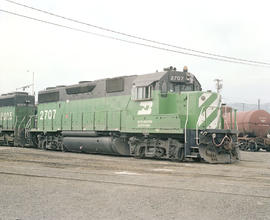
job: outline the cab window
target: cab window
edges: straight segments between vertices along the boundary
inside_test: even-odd
[[[146,86],[144,87],[133,87],[132,90],[132,100],[148,100],[152,98],[152,86]]]

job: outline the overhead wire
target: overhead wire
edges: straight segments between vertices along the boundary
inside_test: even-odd
[[[32,17],[14,12],[8,11],[0,8],[0,12],[1,11],[5,13],[20,17],[48,24],[68,29],[93,35],[100,37],[106,38],[123,42],[138,45],[156,49],[165,51],[170,52],[187,55],[202,58],[214,60],[231,63],[241,64],[245,65],[261,67],[270,68],[270,66],[263,65],[259,64],[255,64],[238,61],[228,60],[220,58],[212,57],[196,54],[170,49],[169,48],[161,47],[144,43],[123,39],[117,37],[106,35],[85,30],[56,23],[49,21],[44,20],[37,18]]]
[[[264,65],[270,65],[270,63],[255,60],[245,59],[229,56],[220,55],[220,54],[206,52],[198,50],[188,48],[174,45],[154,40],[149,39],[142,37],[114,30],[96,25],[88,23],[64,16],[60,15],[44,10],[40,9],[20,3],[10,0],[4,0],[10,3],[18,5],[33,10],[47,14],[53,16],[73,22],[89,26],[93,28],[99,29],[105,31],[124,36],[148,42],[174,48],[192,52],[214,57],[217,57],[230,60],[238,61],[250,63]]]

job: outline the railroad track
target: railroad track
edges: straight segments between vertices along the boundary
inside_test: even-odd
[[[176,171],[175,170],[169,171],[156,171],[152,169],[142,169],[131,167],[125,168],[130,172],[135,172],[142,175],[160,175],[160,174],[173,177],[183,177],[204,178],[221,179],[229,181],[242,182],[247,183],[247,182],[256,184],[260,183],[264,186],[270,187],[270,175],[264,174],[264,176],[250,177],[245,177],[230,175],[213,174],[207,173],[199,173],[189,172],[191,173]],[[27,160],[20,159],[0,158],[0,161],[28,163],[43,165],[47,167],[55,169],[62,168],[61,173],[72,173],[84,175],[86,174],[102,176],[115,176],[115,173],[102,173],[96,172],[90,171],[92,172],[87,172],[67,170],[69,168],[78,168],[78,167],[98,170],[114,172],[119,171],[119,165],[114,167],[114,163],[110,164],[95,164],[89,164],[85,165],[81,163],[79,164],[66,163],[52,162],[45,161]],[[42,171],[42,169],[38,168],[31,168],[31,170]],[[7,169],[11,166],[3,166],[2,164],[1,168],[7,167]],[[18,165],[13,167],[18,169]],[[64,170],[63,168],[68,168]]]
[[[24,174],[20,173],[8,172],[0,172],[0,174],[5,175],[18,176],[22,176],[34,178],[52,179],[63,180],[74,181],[87,182],[103,184],[117,185],[124,186],[136,187],[145,188],[156,189],[165,190],[184,191],[202,193],[217,194],[221,195],[235,196],[248,197],[257,198],[270,199],[270,196],[255,195],[249,194],[234,193],[217,191],[203,190],[199,190],[187,188],[174,187],[164,186],[149,185],[141,184],[129,183],[125,183],[114,181],[94,180],[84,179],[80,178],[62,177],[57,176],[41,175]]]
[[[33,152],[24,152],[18,151],[12,153],[8,152],[1,152],[0,157],[0,161],[5,162],[28,164],[35,164],[43,166],[39,168],[31,167],[31,170],[40,172],[44,170],[42,167],[47,167],[55,169],[61,169],[61,173],[66,173],[82,175],[112,176],[116,176],[115,172],[121,170],[126,170],[129,172],[135,172],[144,175],[161,175],[179,178],[180,177],[198,179],[206,178],[227,181],[240,182],[240,184],[245,184],[249,183],[250,185],[264,187],[270,187],[270,172],[269,174],[265,172],[263,174],[257,173],[255,174],[253,170],[250,171],[243,176],[239,176],[239,174],[232,175],[236,170],[231,171],[227,169],[223,171],[221,170],[215,170],[219,173],[211,173],[201,172],[201,166],[205,166],[201,164],[187,163],[191,166],[185,166],[186,163],[175,163],[163,161],[157,161],[141,160],[119,157],[120,161],[111,160],[112,156],[105,157],[101,155],[92,155],[89,159],[86,154],[85,156],[69,153],[68,157],[65,156],[68,154],[59,152],[59,155],[52,154],[47,150],[45,155],[43,150],[39,153]],[[9,173],[7,171],[10,166],[4,167],[2,162],[1,166],[2,170],[0,174]],[[34,157],[39,159],[36,159],[20,158],[20,155],[24,155],[28,157]],[[207,167],[211,168],[210,172],[216,172],[212,170],[213,166],[207,164]],[[19,169],[21,165],[12,166],[12,164],[9,164],[14,168]],[[153,169],[153,167],[156,168],[168,168],[167,170]],[[85,169],[85,172],[77,169],[78,168]],[[57,162],[58,158],[62,160],[62,162]],[[196,167],[192,166],[193,165],[201,165]],[[186,169],[186,172],[183,172],[182,169]],[[127,167],[125,162],[129,162]],[[30,176],[33,174],[25,174]],[[76,171],[71,169],[76,168]],[[245,161],[251,162],[252,161],[246,160]],[[233,165],[234,168],[237,165]],[[19,172],[18,175],[22,175]],[[94,157],[98,156],[98,158]]]

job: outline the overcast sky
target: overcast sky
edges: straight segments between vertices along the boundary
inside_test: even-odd
[[[185,64],[201,83],[204,90],[215,90],[214,78],[223,79],[224,86],[222,93],[225,102],[235,102],[256,103],[259,97],[262,103],[270,102],[270,68],[257,67],[210,60],[130,44],[45,24],[0,12],[0,94],[9,92],[32,82],[32,73],[35,72],[35,90],[39,91],[51,86],[75,84],[79,81],[137,74],[151,73],[169,66],[174,66],[181,70]],[[270,17],[270,5],[269,1],[226,0],[226,1],[199,0],[177,1],[138,0],[134,1],[122,0],[107,1],[103,0],[94,1],[72,0],[45,0],[15,0],[15,1],[58,14],[96,25],[158,41],[198,50],[246,59],[270,62],[270,29],[269,25]],[[96,29],[59,19],[40,13],[0,0],[0,8],[49,21],[102,34],[113,35]]]

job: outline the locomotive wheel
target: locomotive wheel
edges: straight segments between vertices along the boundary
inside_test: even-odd
[[[39,140],[38,143],[38,149],[42,149],[42,145],[43,141]]]
[[[179,147],[176,151],[175,157],[175,161],[176,161],[180,162],[184,160],[185,155],[184,148],[183,147]]]
[[[45,140],[43,141],[42,142],[42,148],[43,150],[47,150],[46,144],[47,146],[47,141]]]
[[[9,146],[8,136],[6,135],[4,136],[5,146]]]
[[[39,148],[39,143],[36,136],[35,135],[32,139],[33,147],[38,148]]]
[[[63,152],[67,152],[67,148],[65,147],[63,143],[61,143],[60,145],[59,143],[61,151]]]
[[[198,158],[193,158],[191,159],[195,162],[201,162],[202,160],[202,158],[200,157],[196,157]]]
[[[137,148],[136,152],[135,157],[138,158],[142,159],[145,158],[145,147],[137,147]]]

